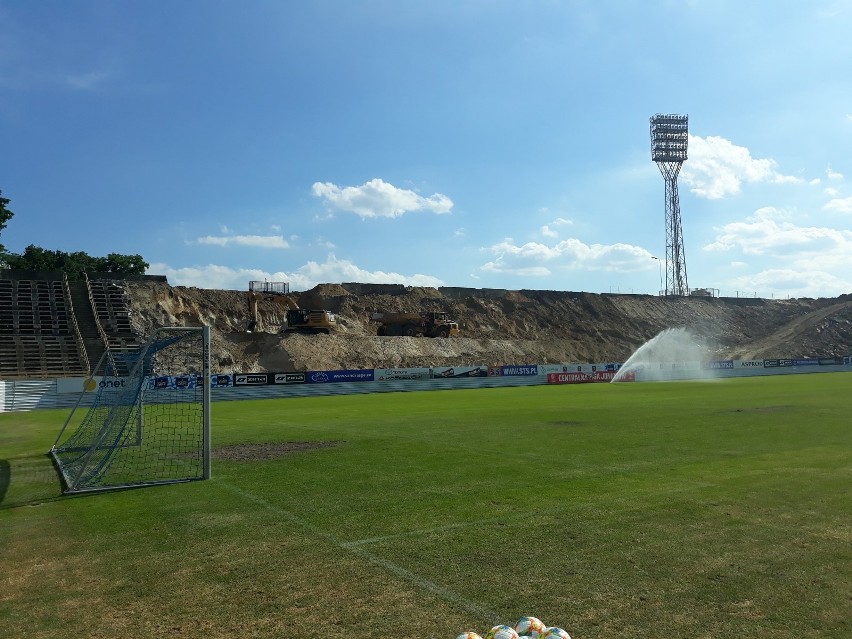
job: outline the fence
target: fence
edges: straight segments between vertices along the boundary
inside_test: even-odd
[[[550,383],[578,383],[582,381],[609,381],[621,364],[550,364],[524,366],[444,368],[438,369],[388,369],[348,371],[320,371],[300,373],[239,373],[214,376],[211,401],[244,400],[376,393],[543,385]],[[852,372],[852,357],[808,359],[803,360],[777,359],[743,361],[737,360],[667,364],[639,369],[634,373],[635,381],[679,380],[807,373]],[[95,396],[94,392],[81,395],[86,377],[52,379],[0,381],[0,413],[44,409],[70,408],[80,401],[81,405],[89,405]],[[354,378],[363,381],[339,381]]]

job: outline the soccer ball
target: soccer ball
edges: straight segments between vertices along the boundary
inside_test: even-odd
[[[471,631],[467,631],[460,634],[455,639],[483,639],[480,635],[475,632]]]
[[[486,635],[484,639],[519,639],[519,635],[511,626],[503,625],[498,625],[491,628]]]
[[[523,636],[529,636],[535,639],[546,629],[545,624],[538,618],[530,616],[524,616],[519,619],[514,628],[518,635]]]
[[[539,637],[539,639],[571,639],[569,633],[563,629],[558,627],[548,627]]]

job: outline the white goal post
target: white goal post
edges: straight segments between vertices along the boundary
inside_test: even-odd
[[[210,473],[210,326],[197,327],[167,327],[156,329],[144,345],[133,350],[108,350],[95,368],[84,392],[66,420],[50,452],[61,477],[64,493],[88,492],[209,479]],[[94,397],[85,413],[82,405],[94,392]]]

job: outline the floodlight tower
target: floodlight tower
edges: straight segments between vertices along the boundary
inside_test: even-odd
[[[666,269],[666,295],[684,296],[689,294],[681,224],[677,180],[682,164],[687,158],[688,134],[688,115],[658,114],[650,118],[650,130],[652,149],[652,158],[660,170],[665,182]]]

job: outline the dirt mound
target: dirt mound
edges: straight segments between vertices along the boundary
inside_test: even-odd
[[[324,284],[291,296],[303,308],[325,308],[337,314],[338,328],[333,335],[280,334],[286,308],[269,300],[258,303],[262,332],[245,333],[249,318],[245,292],[173,287],[161,282],[128,282],[134,328],[143,336],[159,325],[213,325],[213,364],[215,372],[243,372],[415,367],[424,366],[625,361],[639,346],[666,328],[684,327],[700,338],[717,357],[744,359],[771,357],[832,357],[852,354],[852,296],[829,299],[768,300],[753,298],[671,298],[643,295],[590,294],[581,292],[413,287],[354,283]],[[446,310],[459,323],[463,337],[448,340],[404,337],[377,337],[372,312],[413,312]]]

